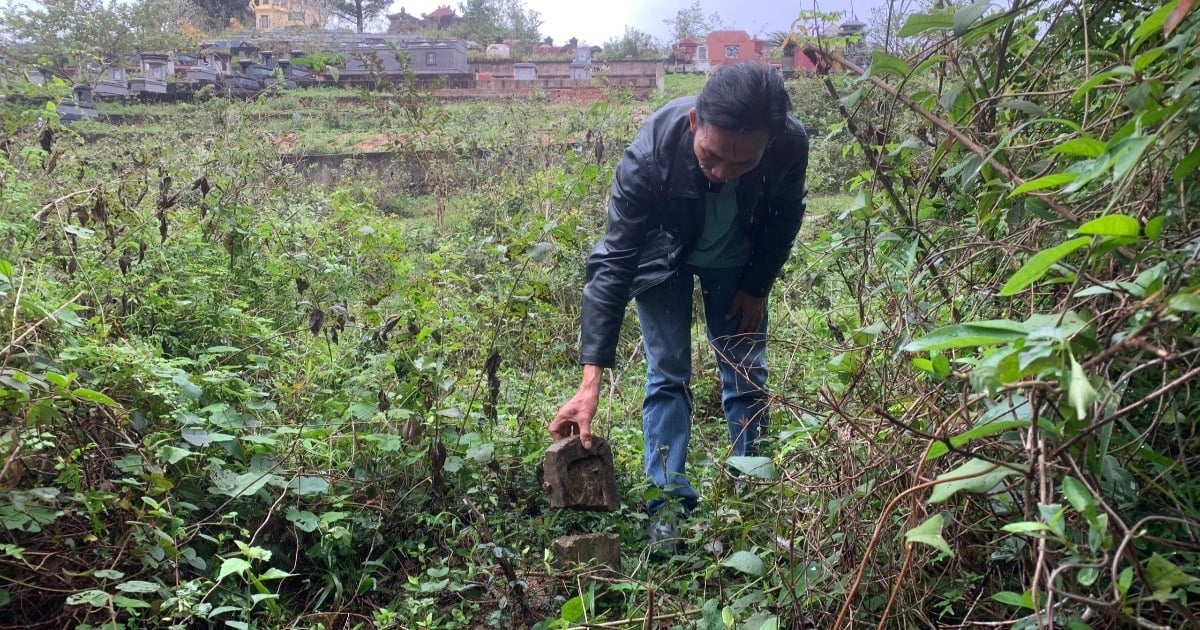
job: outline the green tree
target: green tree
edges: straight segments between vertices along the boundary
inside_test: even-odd
[[[689,37],[696,39],[702,39],[711,31],[721,26],[723,22],[718,12],[713,12],[706,16],[699,0],[694,0],[690,6],[677,11],[675,17],[662,20],[670,29],[672,42],[677,42]]]
[[[97,69],[104,63],[125,57],[138,50],[174,50],[190,46],[192,42],[183,34],[182,25],[188,14],[188,6],[180,0],[142,0],[131,4],[113,0],[46,0],[36,5],[28,5],[12,0],[0,23],[12,41],[21,44],[22,54],[14,55],[18,61],[43,65],[59,70],[74,66],[85,72],[89,69]]]
[[[365,26],[368,21],[380,17],[391,6],[391,0],[332,0],[329,5],[329,9],[334,16],[355,24],[356,32],[361,33],[365,32]]]
[[[626,26],[622,36],[610,39],[603,46],[602,57],[606,59],[655,59],[664,57],[664,50],[655,38],[648,34],[635,28]]]
[[[191,4],[195,7],[200,14],[195,25],[207,32],[220,32],[229,26],[231,20],[235,19],[243,23],[248,23],[252,17],[248,2],[244,0],[190,0]]]
[[[461,23],[454,29],[454,33],[465,39],[484,44],[494,42],[501,39],[535,42],[541,40],[540,28],[542,23],[541,17],[538,11],[527,8],[522,0],[467,0],[460,5],[463,16]]]

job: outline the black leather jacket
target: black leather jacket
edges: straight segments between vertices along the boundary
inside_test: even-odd
[[[583,304],[580,364],[613,367],[619,332],[629,299],[667,279],[688,259],[703,228],[704,214],[703,198],[708,184],[695,157],[688,115],[696,100],[693,96],[673,100],[646,120],[621,158],[612,183],[606,232],[587,259]],[[806,197],[805,179],[808,157],[808,139],[802,126],[790,115],[786,131],[772,140],[757,168],[739,179],[737,192],[739,215],[751,243],[751,256],[740,279],[740,289],[758,298],[767,296],[790,252],[803,219]]]

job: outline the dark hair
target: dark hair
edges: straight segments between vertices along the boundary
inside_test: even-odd
[[[781,74],[770,66],[755,62],[744,62],[738,64],[722,67],[711,75],[696,99],[698,123],[702,125],[710,124],[722,129],[742,133],[766,128],[772,137],[784,132],[791,105]]]

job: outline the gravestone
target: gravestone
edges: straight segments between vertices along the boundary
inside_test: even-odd
[[[543,464],[544,486],[548,492],[551,508],[562,509],[616,511],[620,505],[611,448],[607,441],[598,437],[592,437],[592,448],[585,450],[578,436],[572,436],[553,443],[547,450]],[[595,564],[617,571],[621,566],[620,542],[618,534],[601,533],[563,536],[553,541],[554,567],[565,570],[577,564]]]
[[[620,569],[621,565],[620,556],[619,535],[612,533],[587,534],[564,536],[555,540],[552,545],[555,566],[565,569],[577,564],[594,564],[614,569]]]
[[[611,446],[603,439],[598,437],[592,437],[593,444],[591,449],[585,449],[576,435],[555,442],[547,449],[544,464],[544,484],[549,493],[551,508],[609,511],[616,511],[619,507],[619,499],[615,476]]]

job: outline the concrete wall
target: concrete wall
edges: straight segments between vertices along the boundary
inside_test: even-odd
[[[651,86],[659,90],[663,89],[665,69],[662,60],[620,60],[618,61],[595,61],[590,67],[593,85],[626,85],[640,87]],[[479,82],[495,80],[512,80],[514,76],[513,63],[509,61],[472,61],[468,63],[468,70],[481,76]],[[538,82],[553,80],[571,81],[572,73],[571,62],[567,60],[558,61],[534,61],[537,68]],[[563,87],[567,86],[552,86],[547,83],[547,87]]]

